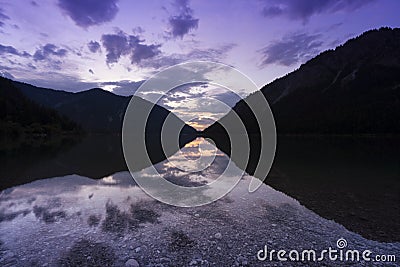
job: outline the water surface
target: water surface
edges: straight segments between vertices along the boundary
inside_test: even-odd
[[[382,199],[395,190],[398,167],[396,159],[390,154],[364,153],[382,147],[360,143],[357,149],[346,141],[290,139],[285,141],[287,145],[281,145],[272,171],[267,181],[290,194],[299,196],[299,201],[264,184],[256,193],[248,193],[249,176],[245,175],[233,191],[219,201],[198,208],[179,208],[160,203],[147,195],[137,186],[126,168],[115,137],[98,136],[51,155],[41,154],[42,158],[29,156],[33,161],[25,160],[25,168],[5,169],[2,179],[29,176],[28,180],[35,181],[3,190],[0,195],[0,246],[1,264],[6,266],[83,265],[123,266],[128,259],[134,258],[143,266],[186,266],[192,262],[194,266],[224,266],[237,265],[264,266],[256,257],[256,252],[267,244],[275,249],[306,248],[324,249],[335,245],[336,239],[344,237],[352,247],[360,249],[372,248],[375,253],[391,253],[399,255],[400,243],[382,243],[361,237],[360,233],[338,223],[341,216],[334,217],[336,222],[321,217],[321,206],[333,203],[331,207],[340,207],[339,195],[328,194],[341,187],[341,194],[350,194],[354,188],[343,186],[343,182],[359,176],[357,183],[371,181],[378,173],[382,180],[374,185]],[[153,166],[168,180],[181,186],[200,186],[211,182],[221,174],[230,159],[225,154],[203,139],[199,138],[188,144],[173,156]],[[329,214],[340,214],[365,201],[357,192],[345,197],[355,201]],[[131,174],[145,176],[152,173],[146,168]],[[9,158],[8,166],[18,166],[17,162]],[[384,205],[395,205],[388,196]],[[329,190],[321,191],[326,185],[323,181],[329,182]],[[327,266],[337,266],[341,264],[326,262]],[[316,164],[307,168],[310,159]],[[371,217],[367,210],[366,222]],[[199,162],[200,155],[207,159]],[[368,266],[365,262],[355,266]],[[362,191],[370,187],[362,185]],[[396,216],[386,210],[392,218]],[[376,185],[382,184],[382,189]]]

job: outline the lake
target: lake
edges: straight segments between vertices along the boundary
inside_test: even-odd
[[[138,187],[127,170],[121,147],[120,136],[96,135],[71,142],[61,142],[57,147],[16,152],[2,156],[0,206],[0,265],[5,266],[124,266],[129,260],[136,261],[142,266],[265,266],[257,257],[257,253],[267,245],[273,249],[310,249],[321,250],[336,246],[337,239],[344,238],[350,248],[362,250],[369,249],[375,254],[400,254],[399,234],[399,191],[400,164],[397,149],[400,141],[396,138],[304,137],[279,137],[276,158],[272,169],[264,184],[254,193],[248,193],[248,185],[252,177],[245,174],[234,189],[221,199],[208,205],[190,208],[182,208],[166,205],[151,198]],[[230,158],[203,138],[197,138],[184,146],[180,151],[155,164],[154,168],[167,180],[180,186],[195,187],[212,182],[223,172]],[[133,171],[132,176],[149,177],[152,173],[149,167]],[[326,266],[349,266],[348,262],[324,261]],[[356,266],[369,266],[367,262],[352,262]],[[292,262],[290,266],[302,266],[302,262]],[[309,266],[320,266],[319,262],[310,262]],[[201,155],[210,160],[198,161]],[[228,175],[241,174],[241,169]],[[274,264],[282,264],[275,259]]]

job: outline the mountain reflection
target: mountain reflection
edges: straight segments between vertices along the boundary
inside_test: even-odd
[[[326,218],[335,220],[349,229],[371,239],[386,241],[398,241],[399,209],[399,186],[400,163],[397,156],[398,138],[320,138],[280,137],[275,161],[266,183],[298,200],[309,209]],[[10,192],[16,193],[23,189],[33,198],[42,193],[56,195],[72,190],[86,190],[85,186],[110,190],[109,198],[113,198],[113,194],[120,195],[114,190],[135,190],[134,195],[141,194],[141,190],[135,187],[135,182],[128,174],[122,151],[120,136],[104,135],[94,135],[77,142],[65,144],[57,148],[19,153],[2,158],[1,178],[2,200],[7,199]],[[167,180],[180,186],[193,187],[205,185],[216,179],[227,166],[229,158],[209,141],[200,137],[186,144],[172,156],[154,165],[155,169]],[[6,221],[19,216],[25,216],[30,209],[26,207],[2,214],[2,220]],[[36,213],[42,218],[46,218],[59,210],[52,210],[47,213],[43,210],[46,206],[37,205]],[[146,167],[136,171],[134,175],[141,175],[151,178],[152,173]],[[87,190],[85,198],[95,197],[95,191]],[[36,182],[20,187],[10,187],[36,180]],[[52,177],[62,177],[54,179],[38,180]],[[388,208],[394,212],[385,212]],[[63,216],[61,212],[57,218]]]
[[[190,208],[181,208],[167,205],[153,199],[136,185],[129,172],[121,171],[98,179],[92,179],[76,174],[39,180],[4,190],[0,194],[0,264],[23,266],[73,266],[77,265],[92,266],[124,266],[129,258],[135,258],[143,266],[157,266],[162,260],[165,266],[187,266],[195,258],[205,262],[212,262],[219,266],[224,266],[228,262],[235,260],[220,254],[238,255],[244,253],[239,260],[245,261],[251,266],[263,266],[256,258],[255,249],[261,249],[265,244],[283,246],[297,243],[307,247],[312,240],[318,247],[325,248],[335,243],[338,237],[344,237],[353,244],[374,247],[374,252],[397,254],[400,250],[396,244],[385,244],[367,240],[332,221],[326,220],[302,206],[294,199],[263,184],[255,193],[249,193],[248,188],[251,177],[245,175],[231,192],[220,200],[205,206]],[[223,173],[229,158],[206,140],[199,138],[184,146],[179,152],[154,166],[163,177],[174,183],[186,186],[198,186],[210,182]],[[152,173],[146,168],[133,173],[131,175],[148,177]],[[202,154],[204,161],[198,161]]]
[[[25,150],[10,154],[0,154],[0,158],[2,165],[0,172],[0,190],[6,188],[40,179],[76,174],[87,177],[98,179],[127,169],[122,149],[120,135],[89,135],[82,139],[73,141],[67,140],[49,148]],[[149,148],[149,155],[155,163],[166,159],[168,155],[163,154],[159,144],[150,139],[147,144]],[[186,136],[180,139],[180,143],[181,147],[195,138],[190,136]],[[135,170],[139,170],[149,166],[145,164],[136,167]]]

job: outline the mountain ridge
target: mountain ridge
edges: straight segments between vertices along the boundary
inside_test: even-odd
[[[122,123],[127,106],[132,97],[135,97],[140,105],[148,106],[152,105],[154,110],[152,118],[156,124],[160,124],[163,119],[170,113],[167,109],[158,105],[154,105],[148,101],[137,96],[124,96],[118,95],[100,88],[92,88],[84,91],[74,92],[70,92],[39,87],[25,83],[13,81],[14,85],[21,90],[24,95],[33,101],[45,107],[53,109],[79,124],[85,131],[95,133],[121,133],[122,127]],[[176,121],[181,121],[176,115],[172,114]]]
[[[274,115],[278,134],[400,134],[400,128],[400,70],[400,28],[382,28],[368,31],[355,38],[351,39],[334,49],[324,51],[314,58],[301,65],[298,69],[277,79],[246,97],[246,101],[251,105],[252,99],[259,97],[265,97],[268,101]],[[246,124],[246,129],[251,133],[257,133],[257,124],[244,100],[240,100],[233,108]],[[222,132],[217,122],[206,129],[206,133]]]

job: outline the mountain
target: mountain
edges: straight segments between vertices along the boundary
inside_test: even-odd
[[[398,170],[399,162],[396,153],[399,144],[400,124],[400,29],[380,28],[382,29],[368,31],[333,50],[326,51],[304,64],[298,69],[270,83],[237,103],[229,113],[204,131],[203,135],[212,139],[219,149],[231,155],[231,144],[230,137],[238,133],[241,123],[245,127],[250,144],[250,156],[249,163],[241,157],[231,157],[237,166],[254,176],[263,179],[265,183],[297,200],[303,205],[325,218],[334,220],[348,229],[357,232],[367,238],[387,242],[398,241],[398,211],[399,195]],[[260,129],[263,125],[257,123],[256,116],[267,114],[268,108],[261,99],[267,99],[274,116],[278,136],[274,162],[266,180],[265,172],[259,171],[266,163],[263,152],[268,152],[263,147],[270,145],[260,135]],[[389,167],[381,162],[394,162]],[[363,134],[378,136],[372,138]],[[331,135],[352,135],[336,137]],[[234,114],[238,115],[240,121],[235,118]],[[389,137],[385,135],[397,135]],[[383,224],[381,218],[385,218]]]
[[[34,136],[55,135],[67,133],[76,133],[80,131],[80,127],[70,119],[57,113],[55,110],[41,106],[28,98],[14,85],[12,80],[0,77],[0,122],[1,126],[0,131],[1,138],[22,138],[27,139]]]
[[[255,173],[256,166],[265,159],[260,159],[261,149],[260,125],[257,121],[256,116],[268,114],[267,107],[262,100],[266,98],[273,112],[277,134],[339,134],[343,135],[376,134],[400,134],[400,29],[381,28],[381,29],[368,31],[333,50],[326,51],[302,65],[299,69],[280,78],[265,86],[237,103],[229,113],[204,131],[203,135],[212,138],[221,150],[230,155],[231,146],[227,130],[230,134],[239,132],[239,126],[243,123],[248,134],[250,145],[250,158],[249,163],[240,157],[232,158],[238,166],[257,177],[263,176],[263,172]],[[240,122],[235,119],[235,113],[240,117]]]
[[[1,141],[0,152],[4,149],[7,153],[0,153],[0,160],[4,165],[0,174],[4,181],[2,185],[8,187],[38,179],[77,173],[90,177],[99,178],[123,170],[127,170],[121,142],[122,121],[129,101],[134,99],[135,113],[134,120],[128,122],[133,128],[126,134],[124,142],[128,142],[135,155],[129,159],[131,170],[137,171],[164,160],[197,136],[196,130],[186,124],[175,115],[164,108],[138,97],[131,98],[116,95],[98,88],[78,93],[73,93],[37,87],[0,77],[0,133]],[[138,120],[146,122],[143,135],[140,127],[137,132]],[[173,141],[162,144],[162,132],[166,134]],[[59,151],[68,151],[66,158],[58,158]],[[144,117],[144,112],[149,112],[148,118]],[[55,135],[54,139],[48,137],[50,133]],[[82,136],[82,127],[87,134]],[[91,133],[112,133],[101,135]],[[73,135],[62,135],[65,133],[73,133]],[[21,159],[25,168],[21,168]],[[44,160],[47,164],[38,164]]]
[[[75,93],[42,88],[19,82],[14,82],[14,85],[20,89],[23,94],[33,101],[45,107],[53,109],[66,116],[80,125],[85,131],[98,133],[113,132],[120,132],[124,112],[128,103],[131,98],[116,95],[110,92],[97,88],[81,92]]]
[[[13,81],[14,86],[19,88],[24,95],[33,101],[45,107],[53,109],[80,125],[85,131],[93,133],[121,133],[122,123],[126,109],[131,97],[116,95],[110,92],[97,88],[75,93],[44,88],[37,87],[29,84]],[[158,105],[154,105],[150,102],[135,96],[136,101],[135,103],[140,106],[138,110],[146,110],[153,106],[152,111],[149,117],[148,130],[153,133],[158,133],[166,117],[170,115],[173,121],[178,125],[184,124],[176,115],[172,114],[166,109]],[[193,133],[195,129],[185,125],[183,132]]]
[[[257,99],[263,95],[269,102],[275,119],[277,134],[400,134],[400,29],[382,28],[378,30],[370,30],[338,47],[324,52],[302,65],[299,69],[280,78],[265,86],[245,99],[255,110],[263,107],[257,107]],[[232,110],[242,118],[254,118],[245,120],[246,127],[249,132],[257,133],[257,123],[243,99],[237,103]],[[206,132],[221,132],[220,127],[216,124],[210,127]],[[222,117],[222,121],[227,119]]]

